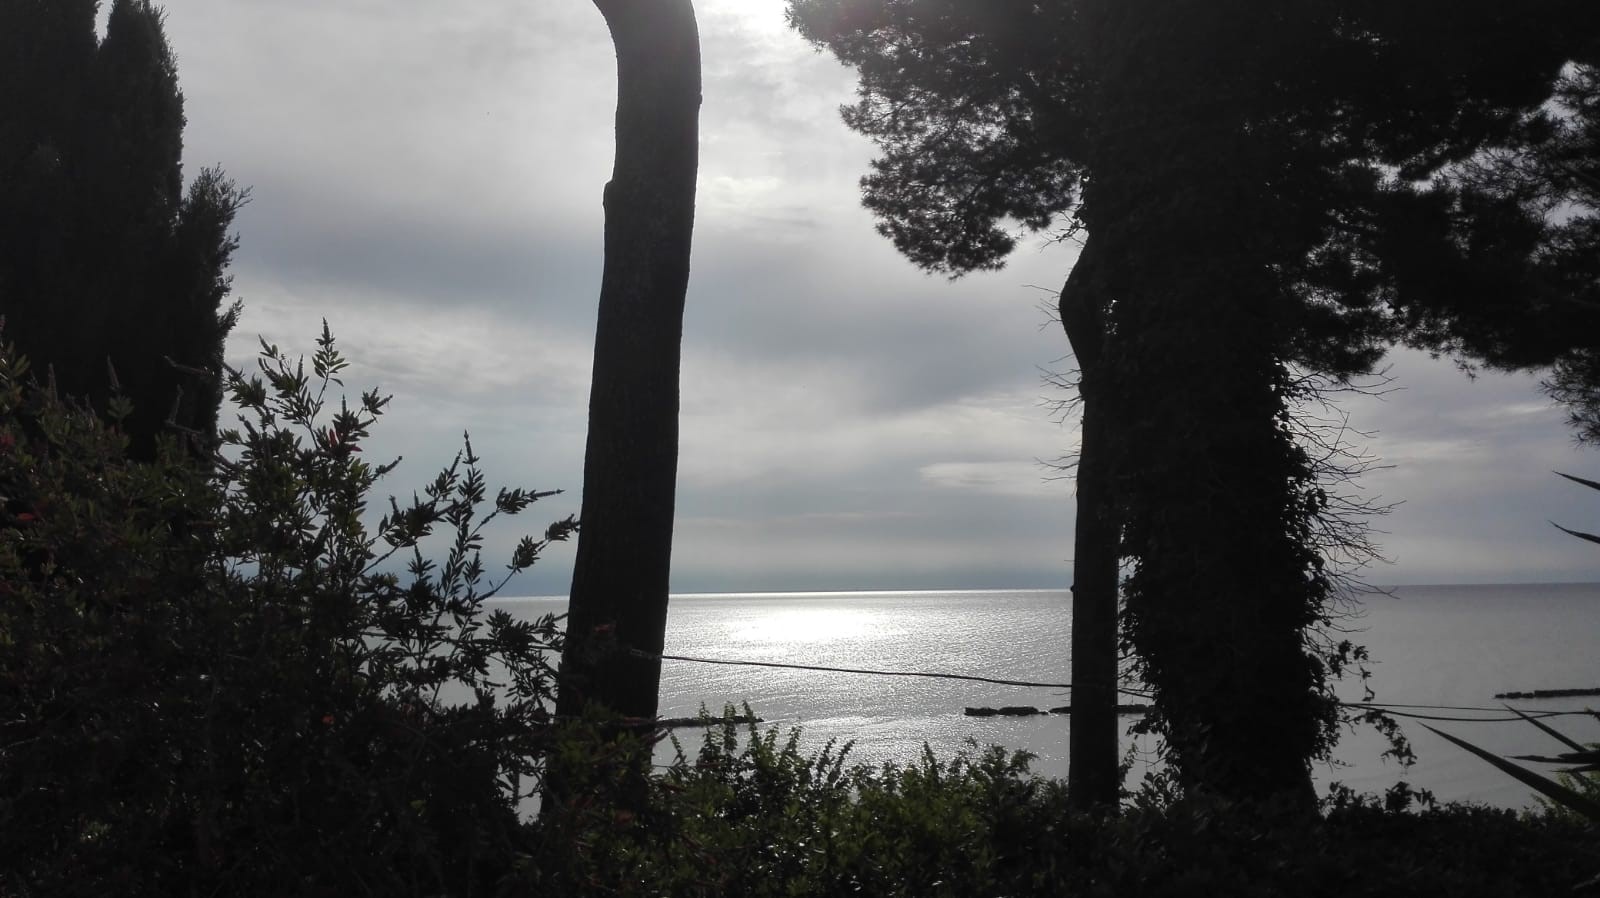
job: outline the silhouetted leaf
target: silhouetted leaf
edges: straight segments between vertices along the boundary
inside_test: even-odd
[[[1600,490],[1600,482],[1598,482],[1559,472],[1552,472],[1568,480],[1584,485],[1592,489]]]
[[[1587,747],[1571,739],[1538,719],[1509,706],[1505,705],[1507,709],[1570,748],[1575,752],[1585,752],[1590,751]]]
[[[1519,781],[1565,807],[1581,814],[1593,821],[1600,822],[1600,803],[1550,779],[1456,737],[1425,725],[1427,729],[1478,756]]]
[[[1584,532],[1573,530],[1551,522],[1553,526],[1565,533],[1584,540],[1600,544],[1600,536]]]

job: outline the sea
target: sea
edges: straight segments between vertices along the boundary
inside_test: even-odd
[[[1337,625],[1371,653],[1369,685],[1379,702],[1416,706],[1405,711],[1449,720],[1401,720],[1418,760],[1408,769],[1382,756],[1387,743],[1370,728],[1345,732],[1333,761],[1314,767],[1320,789],[1338,781],[1360,792],[1382,792],[1402,780],[1445,801],[1467,801],[1517,809],[1535,804],[1530,789],[1424,728],[1424,723],[1501,754],[1547,754],[1562,751],[1560,743],[1503,709],[1506,704],[1528,712],[1600,710],[1600,697],[1499,701],[1496,693],[1600,687],[1600,584],[1400,586],[1356,596]],[[1071,599],[1065,590],[976,590],[714,594],[674,595],[670,602],[665,654],[714,660],[767,662],[890,671],[951,673],[1046,684],[1070,682]],[[803,747],[850,743],[850,760],[868,764],[915,761],[926,748],[942,759],[977,745],[1022,750],[1036,756],[1031,769],[1041,777],[1066,777],[1070,714],[979,718],[964,714],[965,707],[1068,705],[1068,690],[1046,686],[1004,686],[970,681],[669,661],[663,663],[660,715],[677,718],[746,704],[771,727],[800,730]],[[1128,785],[1133,787],[1160,763],[1154,737],[1124,733],[1121,747],[1134,761]],[[1600,719],[1580,714],[1545,721],[1580,742],[1600,742]],[[564,597],[495,600],[529,617],[565,611]],[[1341,698],[1359,702],[1365,693],[1354,678],[1340,686]],[[703,733],[683,728],[676,738],[691,755]]]

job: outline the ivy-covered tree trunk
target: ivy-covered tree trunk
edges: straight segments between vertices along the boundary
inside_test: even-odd
[[[1124,323],[1139,323],[1138,345],[1125,354],[1123,402],[1141,409],[1137,423],[1123,429],[1118,452],[1132,571],[1127,584],[1125,628],[1143,677],[1153,691],[1170,758],[1183,784],[1235,800],[1311,799],[1309,762],[1331,739],[1334,707],[1322,688],[1320,663],[1307,652],[1305,631],[1321,614],[1328,588],[1315,553],[1304,541],[1311,473],[1285,425],[1284,380],[1256,305],[1215,280],[1188,290],[1139,297],[1119,309]]]
[[[1157,706],[1150,722],[1165,736],[1169,760],[1184,787],[1238,801],[1287,801],[1310,809],[1314,801],[1308,763],[1332,744],[1336,709],[1326,688],[1326,670],[1306,645],[1306,629],[1322,615],[1330,589],[1308,530],[1318,510],[1311,466],[1289,429],[1291,394],[1285,362],[1293,335],[1290,305],[1281,301],[1271,267],[1279,233],[1271,194],[1260,188],[1262,140],[1250,140],[1241,124],[1196,108],[1162,107],[1151,97],[1143,108],[1158,115],[1127,131],[1138,144],[1110,145],[1121,164],[1105,163],[1088,197],[1091,231],[1129,274],[1112,309],[1108,377],[1114,391],[1116,491],[1132,571],[1125,585],[1124,633]],[[1171,85],[1145,80],[1158,96]]]
[[[680,350],[683,314],[688,281],[696,183],[701,72],[697,26],[690,0],[593,0],[610,28],[617,56],[616,154],[612,178],[605,190],[605,259],[598,315],[578,543],[557,712],[572,716],[595,704],[627,717],[651,718],[657,713],[660,660],[665,630],[677,466]]]
[[[1112,488],[1112,397],[1106,385],[1105,359],[1107,293],[1099,262],[1101,244],[1091,234],[1060,295],[1058,313],[1078,363],[1081,418],[1081,442],[1076,469],[1076,510],[1073,571],[1071,650],[1072,711],[1069,739],[1068,801],[1074,808],[1116,808],[1119,799],[1117,618],[1120,528]]]

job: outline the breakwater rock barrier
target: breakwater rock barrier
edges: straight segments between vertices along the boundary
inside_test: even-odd
[[[1070,714],[1073,708],[1069,705],[1045,709],[1029,706],[1006,706],[997,708],[985,707],[965,707],[964,716],[980,717],[1001,716],[1030,716],[1050,714]],[[1147,712],[1150,706],[1146,704],[1118,704],[1116,712],[1120,714],[1139,714]]]
[[[1591,696],[1600,696],[1600,687],[1591,687],[1589,688],[1552,689],[1535,690],[1522,692],[1515,691],[1495,694],[1494,698],[1519,700],[1530,699],[1561,698]]]

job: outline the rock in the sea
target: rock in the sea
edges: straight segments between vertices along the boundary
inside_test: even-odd
[[[1069,705],[1056,707],[1046,710],[1030,706],[1007,706],[998,708],[984,707],[964,707],[965,716],[981,717],[998,716],[1029,716],[1047,714],[1071,714],[1073,708]],[[1146,713],[1151,706],[1145,704],[1118,704],[1117,714],[1137,714]]]
[[[707,727],[718,726],[726,722],[741,724],[761,723],[765,720],[759,717],[744,715],[737,715],[730,717],[695,717],[663,718],[656,721],[655,726],[664,729],[692,727]]]

